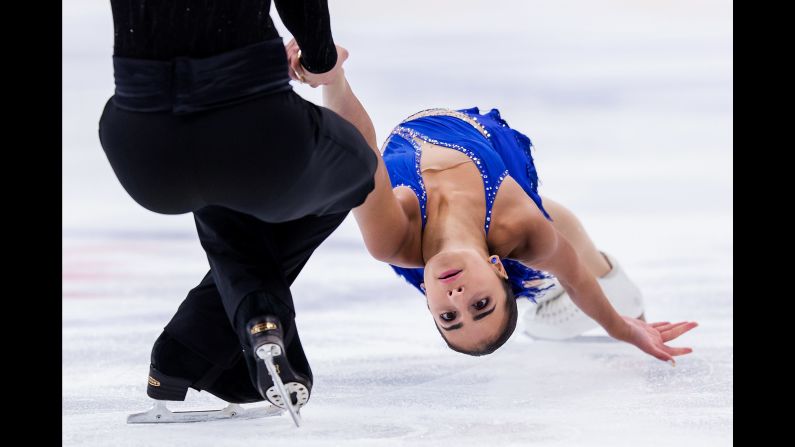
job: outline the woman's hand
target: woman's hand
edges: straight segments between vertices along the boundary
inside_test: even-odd
[[[334,84],[344,77],[344,71],[342,66],[349,55],[348,51],[339,45],[335,45],[337,52],[337,61],[334,67],[327,72],[318,74],[307,71],[300,63],[300,49],[295,39],[291,39],[285,47],[290,68],[289,73],[291,79],[307,84],[314,88],[323,85]]]
[[[684,355],[692,352],[692,348],[682,347],[677,348],[668,346],[664,344],[674,339],[698,326],[697,322],[681,322],[672,324],[668,322],[647,323],[641,320],[634,318],[622,316],[623,319],[627,324],[622,333],[616,338],[634,345],[643,351],[661,360],[669,362],[673,366],[675,366],[674,356]]]

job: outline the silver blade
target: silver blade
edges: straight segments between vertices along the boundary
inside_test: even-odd
[[[165,402],[156,400],[152,409],[145,412],[128,415],[127,424],[150,423],[177,423],[204,422],[217,420],[236,419],[250,419],[282,415],[283,410],[275,406],[269,405],[265,407],[245,408],[237,404],[230,404],[223,409],[215,410],[189,411],[171,411],[166,407]]]
[[[269,374],[273,381],[276,389],[280,395],[296,427],[300,427],[301,421],[301,417],[299,411],[299,407],[293,404],[290,395],[276,370],[273,358],[277,350],[270,349],[266,349],[264,345],[257,350],[257,355],[264,361]]]

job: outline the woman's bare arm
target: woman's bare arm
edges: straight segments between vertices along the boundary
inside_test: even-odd
[[[575,304],[587,315],[596,321],[612,336],[624,340],[627,324],[609,302],[593,274],[582,261],[569,241],[548,221],[539,214],[539,218],[535,219],[526,226],[525,241],[512,253],[520,262],[535,269],[547,271],[556,276]]]
[[[683,347],[672,347],[665,344],[697,326],[696,322],[683,322],[672,324],[667,322],[649,323],[638,319],[619,315],[609,302],[593,274],[581,260],[571,243],[546,220],[539,214],[537,219],[533,219],[524,233],[525,237],[511,255],[525,264],[534,268],[548,271],[556,276],[573,301],[583,312],[596,321],[614,338],[634,345],[648,354],[675,365],[674,356],[683,355],[693,352],[691,348]]]
[[[413,239],[410,229],[410,222],[393,192],[387,170],[378,147],[373,123],[363,106],[353,92],[345,76],[341,64],[348,58],[348,51],[337,45],[338,59],[337,74],[330,83],[323,84],[323,105],[351,123],[358,129],[378,158],[377,170],[374,176],[375,186],[362,205],[352,210],[361,232],[368,251],[374,258],[384,262],[403,263],[410,257],[407,253]],[[301,74],[305,82],[313,84],[313,73],[302,72],[296,56],[296,48],[293,41],[286,46],[292,68]]]
[[[394,195],[386,167],[377,146],[375,132],[371,119],[357,98],[343,74],[334,84],[323,85],[323,105],[337,113],[350,122],[359,130],[378,157],[378,164],[375,176],[375,187],[363,204],[353,210],[354,215],[368,250],[373,257],[384,262],[397,261],[404,257],[403,252],[410,238],[409,220]]]

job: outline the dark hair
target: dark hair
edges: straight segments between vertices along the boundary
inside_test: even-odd
[[[503,285],[506,297],[506,305],[507,309],[506,322],[502,332],[496,339],[472,350],[465,350],[451,344],[436,324],[435,325],[440,334],[447,344],[449,348],[457,352],[474,356],[482,356],[492,353],[503,345],[511,336],[515,330],[518,318],[518,310],[516,300],[510,281],[505,278]]]

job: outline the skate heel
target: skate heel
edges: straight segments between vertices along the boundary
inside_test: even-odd
[[[290,369],[288,364],[279,345],[274,343],[265,343],[258,347],[256,353],[257,357],[265,363],[273,384],[264,392],[265,396],[271,403],[280,408],[286,409],[287,407],[283,396],[290,396],[290,401],[293,406],[299,409],[308,402],[310,391],[307,383],[295,373],[289,374]],[[292,381],[283,382],[274,380],[274,372],[281,379],[283,375]],[[273,372],[267,365],[269,359],[273,366]],[[288,374],[282,374],[282,371],[288,372]]]
[[[301,425],[300,409],[309,400],[312,384],[308,377],[293,369],[288,359],[284,343],[284,334],[281,323],[278,318],[272,315],[267,315],[250,320],[246,326],[254,362],[253,367],[256,371],[256,383],[261,395],[276,407],[288,410],[296,426]]]
[[[187,393],[188,388],[192,383],[188,380],[166,375],[154,368],[150,366],[147,389],[147,395],[152,398],[158,400],[184,401]]]

